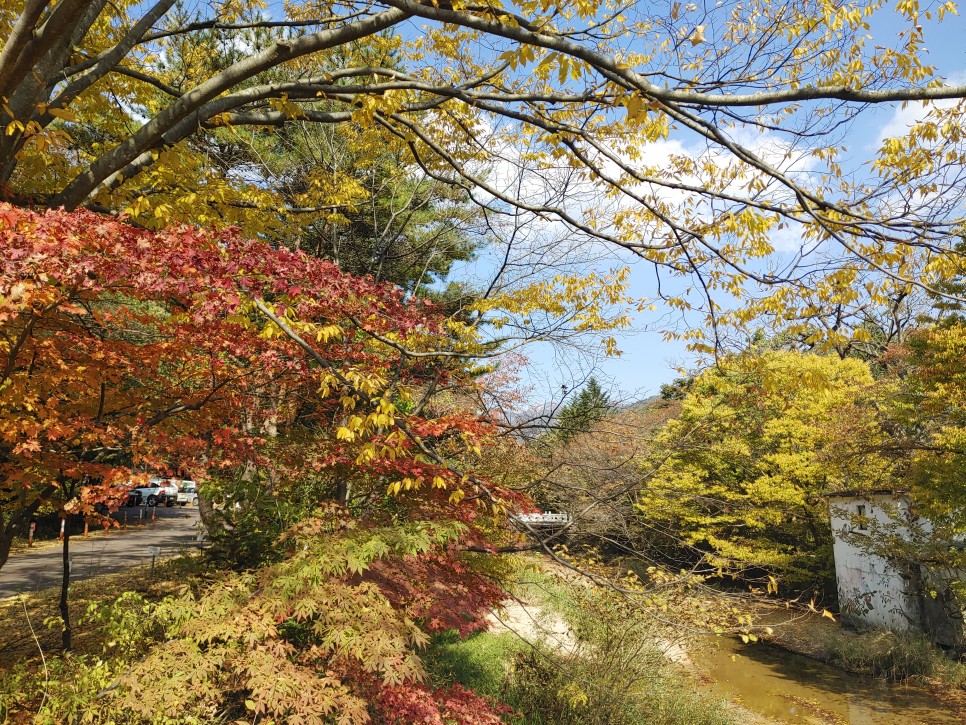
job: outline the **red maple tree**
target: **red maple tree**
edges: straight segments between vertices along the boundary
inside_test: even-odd
[[[113,484],[130,479],[133,470],[186,469],[196,471],[203,490],[207,473],[270,463],[289,480],[320,471],[336,481],[333,507],[300,522],[278,546],[290,554],[254,579],[251,592],[207,623],[231,652],[198,699],[218,697],[219,681],[237,656],[234,686],[243,680],[256,710],[278,716],[298,710],[298,702],[281,701],[274,685],[263,693],[252,658],[269,651],[287,659],[293,677],[324,678],[335,699],[325,707],[355,711],[363,700],[384,713],[411,708],[428,722],[458,719],[484,701],[460,689],[435,692],[420,683],[417,648],[428,634],[454,628],[464,635],[484,627],[485,614],[505,596],[479,552],[493,549],[510,535],[500,523],[501,506],[527,505],[520,496],[475,478],[467,466],[494,431],[467,405],[434,405],[430,393],[472,385],[470,373],[458,357],[432,355],[434,348],[451,345],[440,312],[393,286],[345,274],[331,263],[228,233],[213,234],[186,226],[151,232],[85,211],[40,213],[0,204],[0,239],[8,253],[0,268],[0,566],[14,538],[43,504],[52,502],[66,511],[91,513],[97,503],[116,504],[122,494]],[[196,617],[130,675],[149,676],[152,662],[163,668],[170,647],[203,659],[216,649],[189,645],[207,636],[203,619]],[[285,637],[285,630],[313,623],[304,649]],[[364,488],[365,495],[347,509],[347,479]],[[479,710],[478,722],[497,722],[499,708]],[[334,601],[342,602],[345,616],[332,619]]]

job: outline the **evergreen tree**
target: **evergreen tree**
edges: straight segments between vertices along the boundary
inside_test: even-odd
[[[683,400],[691,388],[694,382],[694,377],[680,377],[675,379],[670,384],[662,384],[660,390],[660,398],[665,401],[674,400]]]
[[[931,287],[940,294],[927,293],[931,306],[932,314],[920,316],[919,322],[925,324],[933,323],[941,327],[952,327],[966,324],[966,305],[958,299],[952,298],[966,298],[966,269],[961,255],[966,254],[966,239],[961,239],[955,245],[953,250],[956,254],[956,272],[949,274],[945,278],[932,283]]]
[[[558,419],[559,436],[565,441],[577,433],[588,431],[593,425],[604,417],[612,406],[607,395],[602,389],[595,377],[591,377],[585,386],[572,401],[562,409]]]

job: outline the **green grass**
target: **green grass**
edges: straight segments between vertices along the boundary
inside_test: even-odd
[[[495,634],[480,633],[461,640],[455,632],[436,635],[423,661],[436,685],[459,684],[472,689],[483,695],[498,699],[502,698],[510,664],[516,655],[530,647],[511,633]]]

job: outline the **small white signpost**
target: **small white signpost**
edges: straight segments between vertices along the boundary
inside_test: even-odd
[[[151,570],[150,575],[153,577],[154,570],[156,557],[160,555],[161,550],[160,546],[148,546],[148,555],[151,556]]]

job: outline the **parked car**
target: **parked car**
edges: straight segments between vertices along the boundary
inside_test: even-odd
[[[197,506],[198,502],[197,486],[195,482],[190,480],[182,480],[178,489],[175,500],[181,506],[191,505],[192,506]]]
[[[167,503],[167,487],[163,486],[159,483],[150,483],[146,485],[133,488],[129,491],[127,505],[130,506],[138,506],[145,504],[149,506],[154,506]]]
[[[177,495],[179,491],[179,484],[173,479],[159,479],[151,478],[148,483],[157,484],[164,497],[158,499],[158,503],[164,503],[168,508],[175,504]]]

